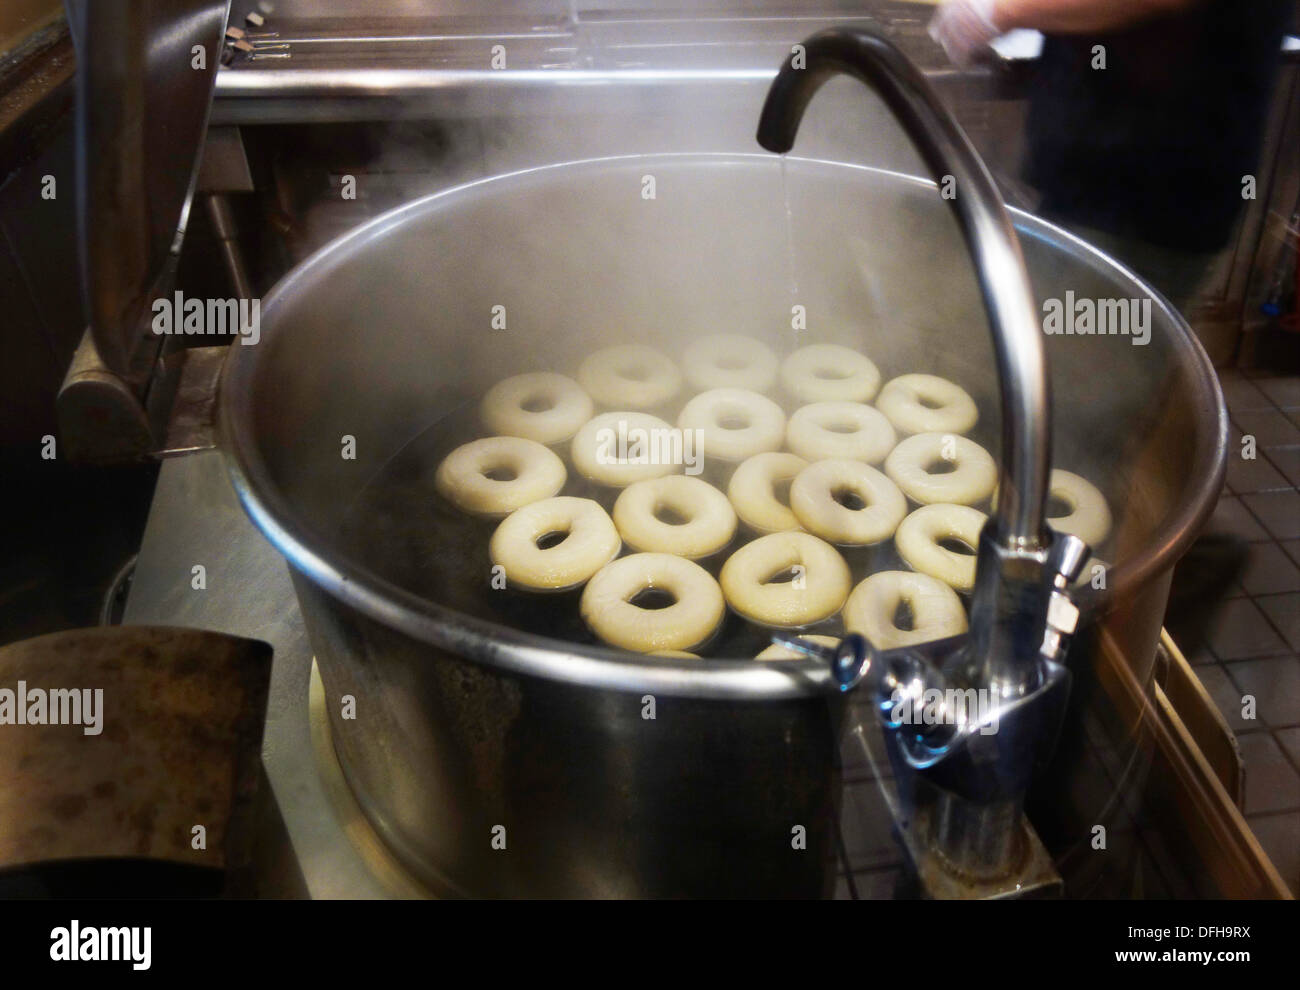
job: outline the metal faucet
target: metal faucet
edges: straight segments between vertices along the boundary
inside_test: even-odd
[[[1076,537],[1054,534],[1044,523],[1050,465],[1051,409],[1047,363],[1035,302],[1016,234],[996,186],[972,144],[921,74],[891,42],[870,30],[835,28],[817,33],[793,49],[769,89],[756,136],[765,149],[782,154],[790,150],[806,107],[822,84],[840,72],[854,76],[878,93],[899,121],[937,181],[951,177],[957,195],[949,201],[973,260],[991,330],[1000,384],[1002,450],[997,507],[979,537],[969,635],[883,653],[854,633],[833,650],[784,636],[783,644],[829,661],[842,688],[860,686],[874,694],[878,713],[906,763],[940,788],[940,802],[931,817],[930,842],[942,862],[965,877],[993,878],[1014,872],[1024,859],[1020,832],[1023,796],[1034,768],[1050,754],[1068,695],[1069,674],[1062,662],[1079,613],[1067,591],[1087,560],[1088,547]],[[949,706],[932,725],[906,724],[899,709],[933,689],[946,699],[972,688],[995,700],[982,719]]]

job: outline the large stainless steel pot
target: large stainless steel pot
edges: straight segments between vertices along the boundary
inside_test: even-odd
[[[536,368],[571,369],[591,348],[634,338],[676,353],[694,333],[738,331],[764,337],[781,353],[811,341],[841,341],[871,354],[886,375],[928,370],[965,384],[982,408],[976,438],[998,452],[997,382],[980,295],[954,221],[932,182],[870,168],[768,156],[692,154],[614,158],[544,167],[469,184],[406,205],[337,240],[290,273],[263,302],[261,343],[234,347],[222,381],[220,429],[240,498],[256,522],[289,560],[325,685],[338,757],[364,811],[409,866],[432,884],[449,892],[569,895],[818,894],[826,890],[836,799],[834,756],[842,707],[827,673],[809,663],[646,658],[553,638],[546,628],[504,626],[487,591],[487,561],[464,558],[463,581],[418,588],[385,549],[343,539],[348,511],[396,452],[508,374]],[[1027,214],[1013,214],[1037,298],[1152,299],[1150,343],[1123,336],[1047,336],[1055,408],[1054,463],[1089,477],[1105,491],[1116,514],[1104,594],[1094,595],[1069,666],[1086,679],[1104,640],[1119,648],[1142,682],[1150,677],[1172,566],[1211,510],[1221,481],[1227,422],[1210,365],[1181,318],[1132,274],[1074,237]],[[809,330],[795,339],[791,305],[806,306]],[[505,306],[507,330],[492,329],[496,306]],[[356,459],[341,457],[343,437],[355,438]],[[643,718],[647,694],[656,698],[656,719]],[[342,696],[355,698],[355,718],[344,718]],[[800,825],[808,832],[807,850],[791,840]],[[403,530],[418,542],[418,521],[405,519]]]

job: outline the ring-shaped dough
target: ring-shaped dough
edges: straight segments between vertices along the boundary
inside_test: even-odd
[[[843,459],[860,460],[870,464],[880,464],[895,446],[896,434],[887,417],[876,409],[863,403],[834,401],[815,403],[801,407],[790,417],[787,429],[787,445],[791,451],[808,460]]]
[[[959,635],[968,629],[966,612],[957,593],[948,585],[923,573],[907,571],[883,571],[871,575],[857,585],[848,597],[842,612],[846,630],[864,635],[877,650],[889,650]],[[895,622],[896,610],[905,602],[912,616],[911,629],[901,629]]]
[[[621,542],[617,529],[605,510],[594,500],[565,496],[559,496],[532,503],[515,511],[499,524],[489,543],[489,554],[493,563],[502,567],[509,584],[534,590],[564,590],[581,584],[620,554]],[[558,543],[545,539],[555,534],[566,534]]]
[[[701,393],[688,402],[678,417],[678,424],[683,430],[698,431],[696,447],[707,458],[731,462],[741,461],[756,454],[777,449],[782,445],[785,433],[785,414],[779,405],[759,393],[744,389],[718,388]]]
[[[734,610],[746,618],[763,625],[789,628],[807,626],[834,615],[843,604],[852,582],[848,566],[835,548],[808,533],[784,532],[761,537],[743,546],[731,555],[721,569],[719,581],[727,601]],[[771,580],[796,568],[801,568],[787,581]]]
[[[799,349],[787,357],[781,367],[781,379],[784,387],[794,398],[804,403],[816,403],[826,401],[868,402],[875,396],[880,386],[881,375],[874,363],[864,355],[847,347],[833,344],[814,344]]]
[[[920,504],[944,503],[970,505],[978,503],[992,495],[998,480],[997,463],[984,448],[965,437],[952,433],[920,433],[904,439],[891,452],[885,462],[884,470],[909,499]],[[931,473],[935,465],[943,465],[950,470]]]
[[[906,374],[893,379],[884,385],[876,401],[876,407],[885,414],[900,432],[910,434],[930,432],[949,433],[966,433],[978,422],[978,408],[969,394],[958,385],[941,377],[925,374]]]
[[[759,660],[778,660],[805,659],[806,655],[782,645],[773,643],[758,654],[754,659]],[[822,646],[834,648],[839,646],[839,639],[831,636],[813,634],[800,637]]]
[[[670,401],[681,388],[682,376],[674,363],[664,353],[645,345],[631,344],[613,346],[595,351],[582,362],[577,373],[577,380],[595,402],[608,408],[642,410],[658,407]]]
[[[790,505],[795,516],[807,531],[833,544],[848,546],[863,546],[879,543],[891,537],[907,513],[907,502],[899,488],[880,471],[860,461],[840,460],[817,461],[799,473],[791,484]],[[859,506],[851,507],[842,500],[850,496]]]
[[[490,437],[472,441],[453,450],[440,464],[435,475],[435,488],[445,498],[466,512],[496,518],[502,517],[525,505],[553,496],[563,487],[567,474],[564,464],[554,452],[536,441],[517,437]]]
[[[497,383],[485,395],[481,404],[482,419],[489,430],[495,434],[522,437],[549,445],[569,440],[593,415],[593,401],[574,380],[566,376],[550,372],[533,372],[513,376]]]
[[[581,597],[580,608],[583,619],[596,636],[609,644],[638,653],[649,653],[666,650],[686,650],[706,642],[717,629],[725,615],[725,605],[719,585],[710,574],[697,564],[669,554],[639,553],[618,559],[605,566],[590,579]],[[666,592],[674,598],[673,603],[662,608],[645,608],[631,602],[640,594],[651,589]]]
[[[777,497],[776,488],[779,483],[792,481],[797,474],[808,466],[808,462],[794,454],[783,452],[766,452],[752,457],[741,463],[733,473],[728,486],[728,496],[740,519],[760,534],[797,530],[801,527],[792,510]]]
[[[575,468],[585,477],[598,483],[614,487],[625,487],[635,482],[677,473],[682,469],[686,453],[682,431],[655,416],[635,411],[619,411],[597,415],[579,430],[572,443],[571,455]]]
[[[920,507],[907,516],[899,526],[895,536],[895,546],[902,560],[914,570],[935,578],[959,591],[968,592],[973,589],[977,556],[953,551],[940,545],[941,540],[949,539],[959,541],[974,550],[978,547],[979,534],[987,518],[983,512],[967,506],[937,504]]]
[[[621,492],[613,507],[613,520],[624,541],[634,550],[674,554],[689,559],[699,559],[719,551],[731,541],[737,527],[737,515],[724,493],[699,478],[681,474],[633,483]],[[661,517],[665,511],[682,522],[668,522]]]
[[[1112,526],[1112,518],[1106,499],[1096,487],[1079,475],[1060,469],[1053,469],[1050,476],[1049,495],[1065,503],[1070,509],[1068,516],[1050,517],[1046,520],[1051,527],[1059,532],[1075,535],[1094,549],[1105,540]]]
[[[686,349],[683,355],[683,364],[688,382],[696,389],[737,388],[760,392],[767,392],[777,379],[778,361],[771,348],[757,339],[739,334],[716,334],[695,339]]]

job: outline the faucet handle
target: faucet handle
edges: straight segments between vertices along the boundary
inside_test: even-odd
[[[887,650],[878,649],[864,634],[848,632],[834,645],[824,645],[791,633],[773,632],[772,643],[793,651],[828,663],[834,680],[840,691],[846,692],[861,685],[870,693],[889,700],[897,690],[907,691],[922,681],[933,682],[944,660],[956,653],[968,638],[966,634],[924,642]],[[882,701],[879,705],[887,716],[889,705]]]
[[[1056,532],[1048,551],[1044,569],[1045,595],[1044,636],[1041,648],[1042,654],[1053,661],[1062,662],[1068,647],[1069,639],[1077,629],[1080,611],[1070,594],[1069,587],[1080,575],[1090,555],[1090,546],[1074,534]]]
[[[845,693],[855,687],[872,670],[872,662],[878,653],[866,637],[857,633],[848,633],[834,646],[826,646],[790,633],[773,633],[771,639],[774,644],[804,655],[828,662],[834,679],[840,690]]]
[[[1091,552],[1089,545],[1077,536],[1067,533],[1055,532],[1047,557],[1047,574],[1055,586],[1063,588],[1074,582],[1080,575]]]

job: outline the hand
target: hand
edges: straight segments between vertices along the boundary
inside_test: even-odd
[[[992,41],[1003,33],[995,22],[994,9],[996,0],[947,0],[936,12],[928,27],[929,35],[943,47],[949,58],[958,67],[965,68],[974,64]]]

